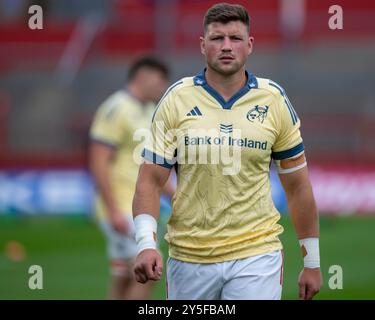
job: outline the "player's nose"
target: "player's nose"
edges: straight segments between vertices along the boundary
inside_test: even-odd
[[[232,45],[231,41],[229,37],[224,37],[224,39],[222,43],[222,51],[231,51],[232,49]]]

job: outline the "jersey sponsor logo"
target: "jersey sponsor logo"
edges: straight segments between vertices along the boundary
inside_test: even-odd
[[[261,123],[263,123],[267,116],[268,111],[269,107],[267,106],[260,106],[258,105],[251,109],[250,109],[246,116],[249,121],[253,123],[254,122],[257,120]]]
[[[202,114],[198,107],[196,105],[190,112],[185,115],[188,116],[202,116]]]
[[[220,124],[220,132],[225,133],[232,133],[233,131],[233,126],[232,124],[228,125]]]
[[[189,146],[193,145],[197,146],[202,145],[223,145],[240,147],[253,148],[263,150],[267,150],[267,146],[268,142],[266,141],[260,141],[254,140],[247,138],[236,138],[229,136],[214,137],[210,136],[192,136],[186,135],[184,138],[184,142],[185,146]]]

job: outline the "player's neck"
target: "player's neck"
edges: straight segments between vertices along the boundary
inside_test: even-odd
[[[247,80],[244,68],[237,73],[230,76],[224,76],[214,71],[209,68],[206,69],[205,76],[206,80],[209,85],[214,89],[227,101],[245,85]]]

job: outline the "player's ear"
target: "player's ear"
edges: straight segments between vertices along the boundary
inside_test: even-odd
[[[248,54],[250,55],[252,53],[254,41],[254,37],[250,36],[248,38]]]
[[[203,36],[201,36],[200,39],[200,44],[201,52],[204,56],[205,54],[205,40]]]

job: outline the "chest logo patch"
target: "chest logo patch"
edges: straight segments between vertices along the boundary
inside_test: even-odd
[[[250,109],[246,116],[247,118],[250,122],[254,122],[257,120],[261,123],[263,123],[267,116],[267,114],[269,107],[267,106],[260,106],[258,105],[251,109]]]

